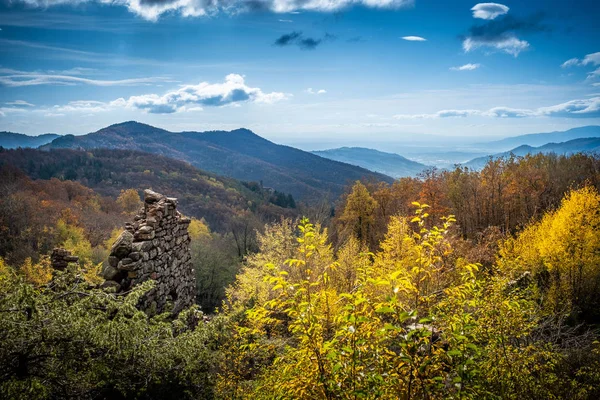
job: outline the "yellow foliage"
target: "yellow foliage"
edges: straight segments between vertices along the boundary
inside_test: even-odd
[[[66,223],[62,218],[57,221],[57,230],[59,246],[71,251],[73,255],[78,256],[81,263],[85,263],[86,261],[91,260],[92,254],[92,248],[90,243],[85,236],[84,229],[80,227]]]
[[[203,220],[199,220],[194,218],[193,217],[189,225],[188,230],[189,235],[192,240],[197,240],[210,237],[210,230],[207,224]]]
[[[24,274],[26,281],[36,286],[42,286],[48,283],[52,280],[52,269],[49,257],[43,257],[38,264],[33,264],[31,258],[27,258],[20,268],[20,271]]]
[[[587,187],[570,192],[563,200],[560,207],[556,211],[547,213],[541,221],[526,228],[515,238],[507,240],[500,248],[500,269],[515,279],[530,271],[545,294],[544,303],[550,312],[579,312],[585,314],[597,314],[597,291],[600,286],[600,205],[600,196],[594,188]]]
[[[129,214],[133,214],[139,209],[142,204],[140,197],[136,189],[128,189],[126,190],[121,190],[120,194],[116,201],[121,207],[125,213]]]
[[[10,281],[10,279],[14,276],[14,272],[12,268],[7,264],[6,263],[3,258],[0,258],[0,284]]]
[[[345,206],[340,217],[340,221],[342,225],[342,231],[347,237],[354,236],[363,246],[367,246],[372,237],[375,218],[374,214],[377,207],[377,202],[370,194],[366,186],[358,180],[353,186],[351,191],[346,200]]]
[[[104,282],[104,280],[100,274],[102,270],[102,263],[95,264],[88,260],[85,264],[82,269],[83,276],[85,281],[93,285],[98,285]]]
[[[104,246],[109,252],[112,247],[113,244],[119,237],[124,230],[125,229],[120,228],[116,228],[114,229],[113,229],[109,238],[105,241],[104,242]]]

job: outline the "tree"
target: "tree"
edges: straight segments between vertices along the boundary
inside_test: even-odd
[[[137,190],[135,189],[128,189],[124,190],[121,190],[120,194],[117,199],[117,202],[122,209],[124,213],[129,214],[133,214],[137,212],[142,204],[142,202]]]
[[[566,197],[558,210],[546,214],[541,221],[526,228],[515,238],[506,241],[500,249],[501,261],[500,265],[504,273],[509,274],[515,279],[530,273],[541,291],[543,302],[551,314],[567,312],[578,318],[591,322],[600,321],[600,298],[598,294],[600,287],[600,219],[600,196],[595,188],[588,187],[570,192]]]
[[[373,232],[373,225],[375,221],[375,211],[377,207],[377,203],[370,194],[367,188],[360,181],[356,181],[346,199],[345,205],[339,218],[339,222],[341,226],[342,237],[346,238],[350,236],[354,237],[365,247],[372,245],[371,241]]]

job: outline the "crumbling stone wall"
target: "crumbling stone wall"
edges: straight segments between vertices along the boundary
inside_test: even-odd
[[[125,224],[125,230],[113,244],[108,262],[103,271],[103,275],[106,280],[106,286],[114,286],[117,292],[128,291],[134,286],[150,279],[157,281],[155,287],[145,295],[140,304],[142,308],[164,312],[168,303],[173,303],[173,312],[178,312],[194,303],[196,294],[195,274],[191,263],[190,240],[188,233],[189,218],[183,217],[177,210],[177,199],[166,197],[150,190],[144,190],[144,206],[134,218],[134,222]]]
[[[67,268],[69,263],[76,263],[80,260],[77,256],[73,256],[70,251],[63,248],[54,248],[51,254],[50,259],[51,265],[53,269],[62,271]]]

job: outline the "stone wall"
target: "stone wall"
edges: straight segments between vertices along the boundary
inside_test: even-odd
[[[69,263],[76,263],[80,260],[77,256],[73,256],[70,251],[63,248],[54,248],[51,254],[50,259],[51,265],[53,269],[58,270],[62,270],[66,269]]]
[[[144,206],[134,218],[134,222],[125,224],[125,230],[113,244],[108,262],[103,271],[106,286],[114,286],[118,292],[128,291],[134,286],[150,279],[157,281],[155,287],[145,295],[140,304],[141,308],[163,312],[169,303],[173,305],[173,312],[177,312],[195,303],[196,289],[195,274],[191,263],[190,240],[188,233],[189,218],[183,217],[177,210],[177,198],[168,198],[150,190],[144,190]]]

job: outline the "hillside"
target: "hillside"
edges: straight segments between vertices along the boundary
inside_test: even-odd
[[[264,185],[288,193],[299,199],[316,201],[328,194],[333,198],[337,198],[348,184],[361,179],[370,179],[390,182],[394,180],[388,176],[372,172],[362,168],[320,157],[314,154],[290,147],[276,144],[265,139],[246,129],[239,129],[231,131],[191,132],[175,133],[136,122],[127,122],[107,127],[96,132],[80,136],[69,135],[56,139],[43,147],[44,149],[59,148],[85,149],[102,148],[136,150],[158,154],[188,162],[203,170],[245,181],[262,181]]]
[[[278,200],[272,196],[279,194],[262,189],[257,185],[245,184],[234,179],[220,177],[200,170],[184,162],[137,151],[99,149],[88,151],[61,149],[46,151],[31,149],[16,149],[14,150],[0,150],[0,166],[11,165],[20,169],[31,178],[46,180],[53,178],[76,181],[94,190],[101,195],[116,198],[123,189],[135,188],[139,191],[149,188],[178,198],[182,212],[190,216],[205,219],[212,229],[220,231],[226,230],[230,221],[242,214],[248,209],[265,221],[277,220],[282,216],[295,216],[295,210],[279,207],[272,203]]]
[[[495,149],[497,151],[505,151],[520,146],[524,145],[536,147],[551,143],[558,143],[570,141],[576,139],[600,137],[600,126],[585,126],[563,131],[558,131],[546,133],[527,134],[481,144],[483,146]]]
[[[538,147],[534,147],[527,145],[522,145],[511,150],[489,156],[476,158],[462,165],[478,170],[482,169],[490,158],[498,158],[507,157],[512,154],[516,156],[525,156],[529,154],[545,154],[554,153],[560,155],[569,155],[577,153],[595,153],[600,152],[600,138],[589,138],[575,139],[560,143],[549,143]]]
[[[389,153],[367,148],[355,147],[344,147],[319,151],[311,152],[322,157],[358,166],[396,178],[407,177],[414,177],[429,166],[413,161],[394,153]]]
[[[35,148],[49,143],[61,135],[48,133],[37,136],[31,136],[17,133],[9,132],[3,131],[5,132],[0,132],[0,147],[7,149],[20,148]]]

